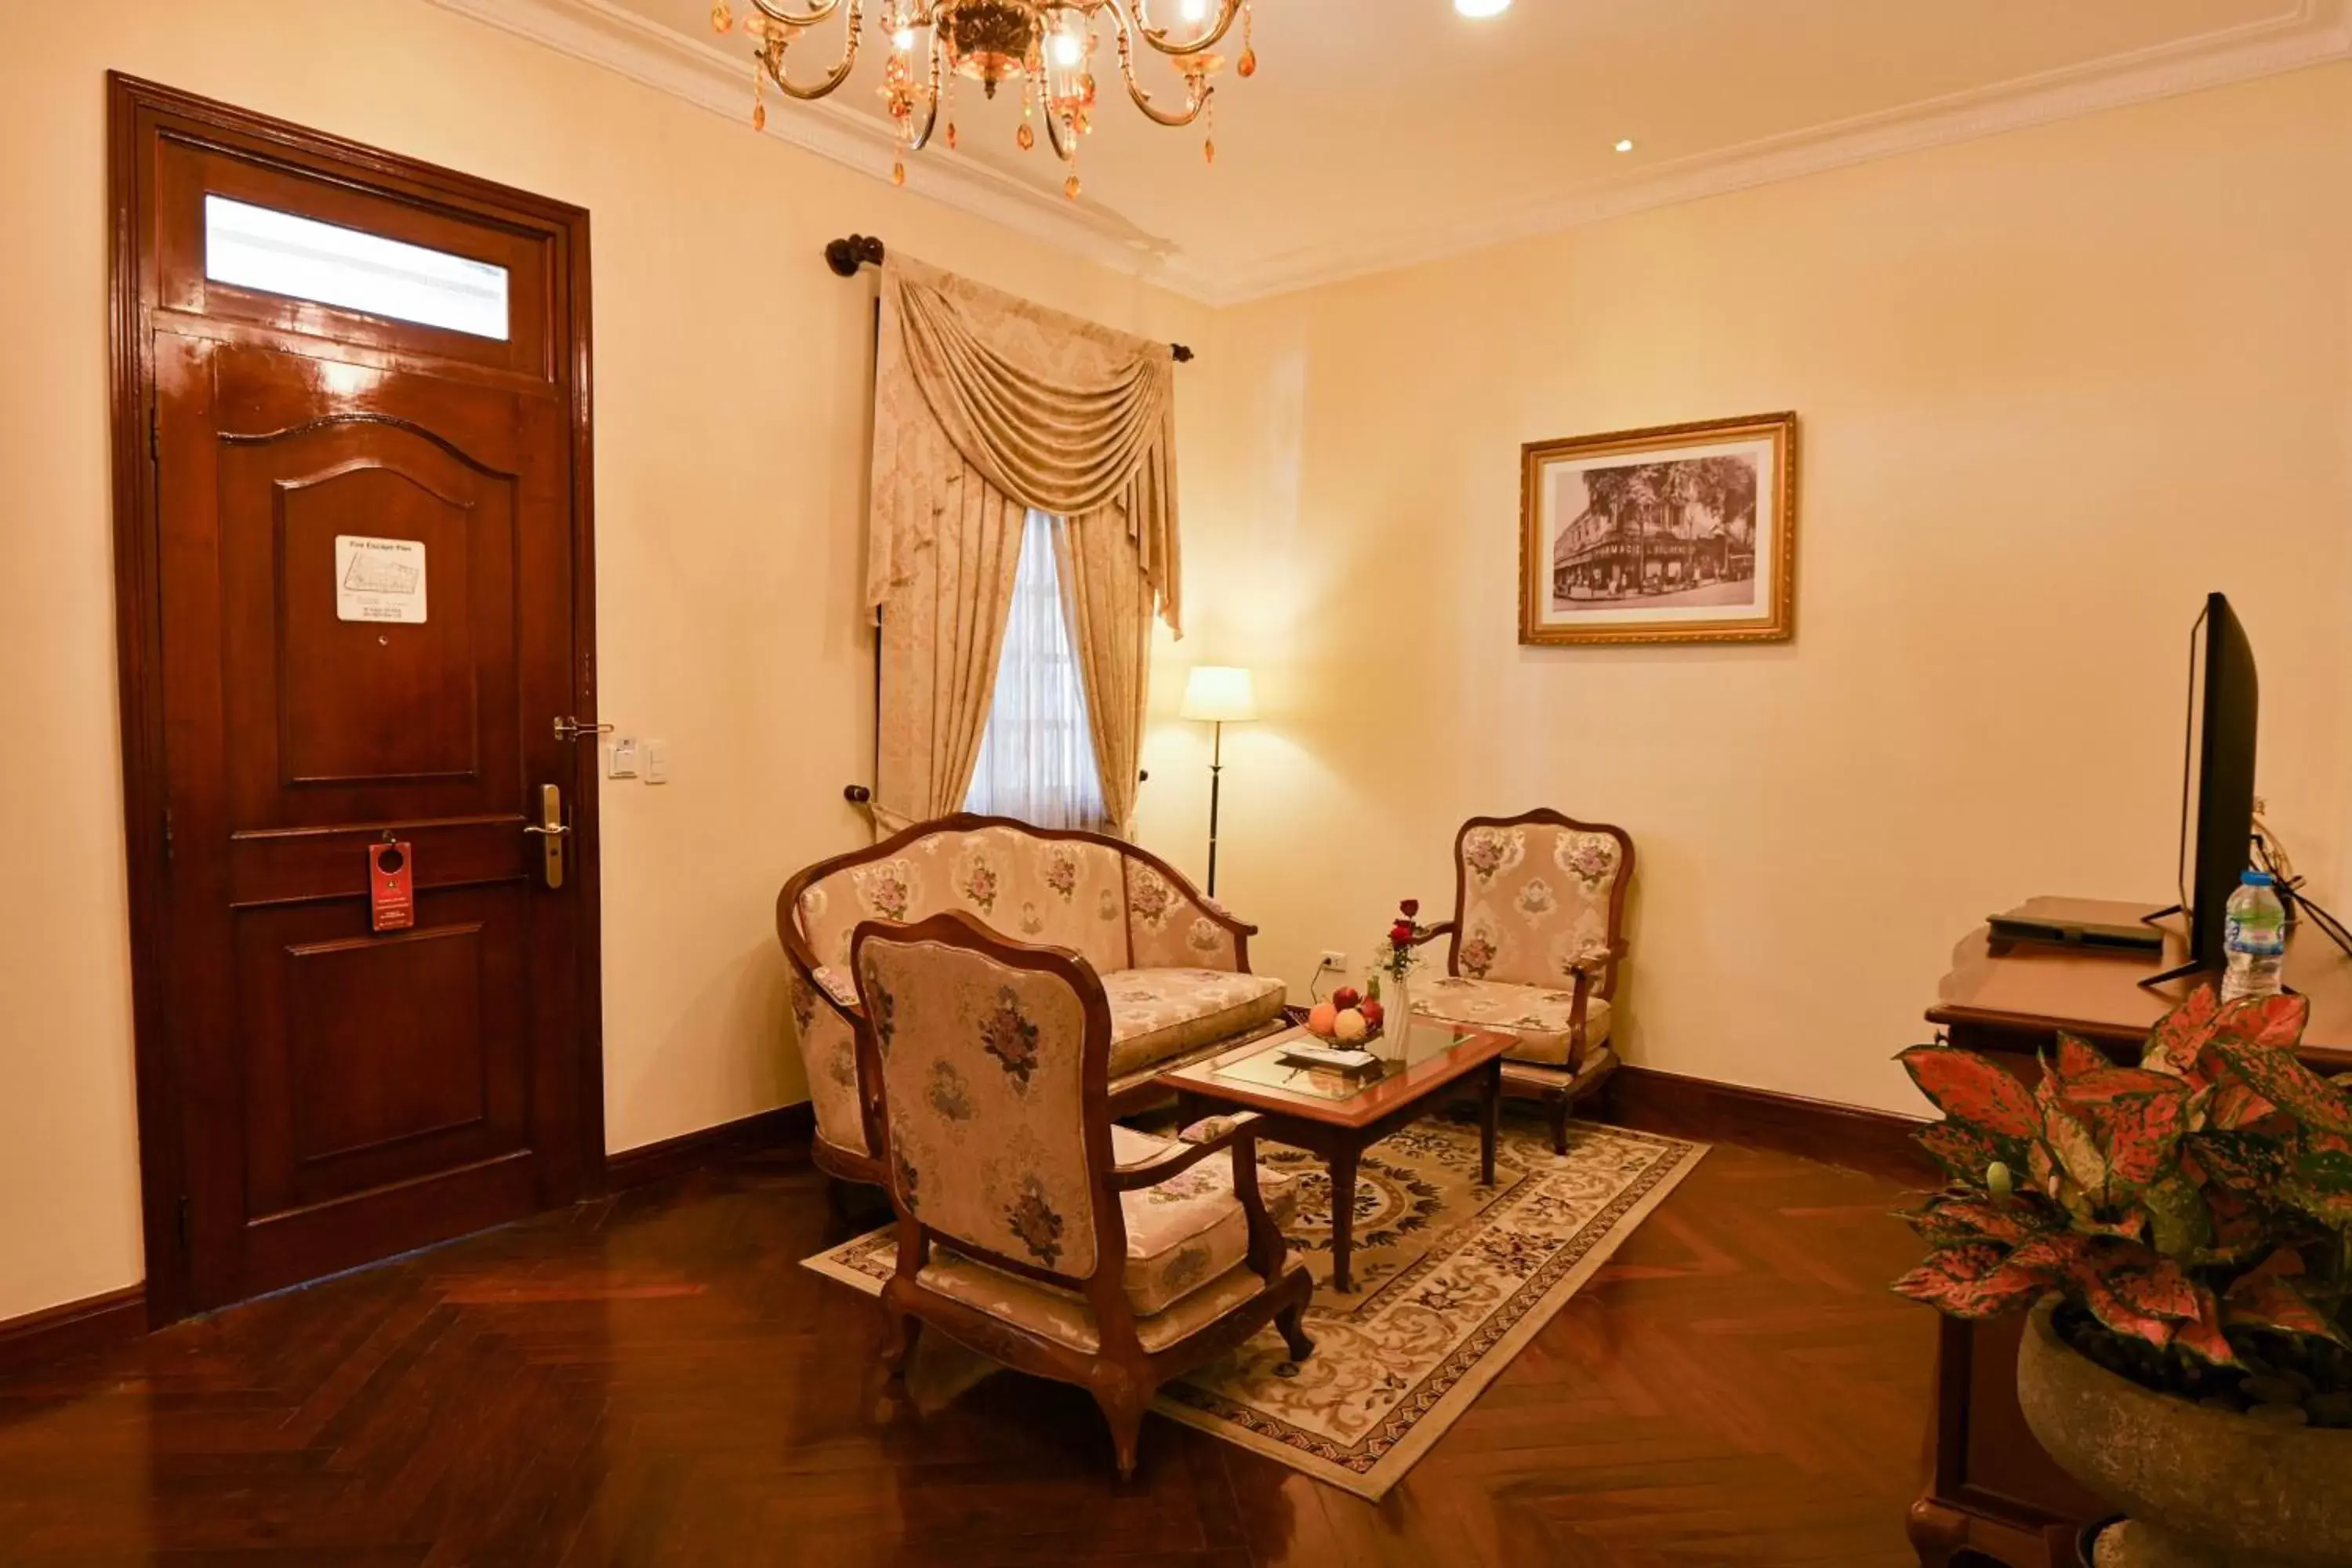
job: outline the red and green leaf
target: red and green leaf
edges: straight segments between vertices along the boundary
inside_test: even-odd
[[[2015,1078],[1981,1054],[1942,1046],[1919,1046],[1905,1051],[1898,1057],[1923,1094],[1948,1117],[1998,1136],[2031,1138],[2040,1131],[2032,1096]]]
[[[2138,1194],[2140,1205],[2149,1217],[2152,1226],[2148,1240],[2159,1253],[2173,1257],[2189,1257],[2202,1253],[2210,1243],[2214,1230],[2208,1206],[2196,1184],[2179,1173],[2177,1165],[2175,1173],[2144,1187]]]
[[[2331,1131],[2352,1133],[2352,1100],[2341,1090],[2305,1067],[2284,1049],[2220,1038],[2213,1047],[2238,1079],[2262,1097],[2307,1125]]]
[[[2242,1130],[2261,1125],[2277,1116],[2279,1108],[2243,1082],[2235,1079],[2218,1087],[2209,1110],[2208,1124],[2214,1128],[2228,1131]]]
[[[2211,1291],[2198,1285],[2199,1312],[2194,1321],[2185,1321],[2176,1325],[2174,1343],[2211,1363],[2226,1366],[2240,1366],[2239,1357],[2222,1331],[2222,1308]]]
[[[2017,1262],[2009,1249],[1991,1242],[1970,1242],[1940,1248],[1893,1285],[1896,1292],[1928,1304],[1951,1316],[1969,1320],[1993,1317],[2028,1305],[2053,1283],[2050,1274]]]
[[[1948,1121],[1927,1124],[1915,1136],[1923,1149],[1952,1175],[1972,1185],[1984,1186],[1989,1166],[1997,1161],[2009,1165],[2014,1173],[2021,1172],[2026,1162],[2024,1145],[2020,1140],[1999,1137],[1962,1123]]]
[[[2054,1079],[2044,1078],[2034,1090],[2042,1128],[2042,1140],[2066,1176],[2095,1204],[2105,1201],[2110,1172],[2106,1158],[2090,1127],[2066,1105]]]
[[[2103,1254],[2084,1258],[2070,1271],[2065,1284],[2105,1326],[2116,1333],[2139,1339],[2159,1349],[2168,1347],[2176,1332],[2178,1320],[2140,1308],[2117,1287],[2134,1272],[2119,1255]]]
[[[1947,1245],[1973,1240],[1990,1240],[2014,1246],[2033,1237],[2061,1228],[2061,1221],[2042,1205],[2022,1201],[1997,1204],[1972,1193],[1939,1194],[1903,1216],[1931,1244]]]
[[[2188,1089],[2180,1079],[2138,1068],[2103,1066],[2095,1071],[2077,1077],[2068,1076],[2060,1086],[2064,1100],[2079,1106],[2099,1105],[2131,1097],[2161,1096],[2186,1100]]]
[[[2267,1195],[2276,1202],[2311,1217],[2331,1230],[2340,1232],[2352,1231],[2352,1194],[2325,1191],[2299,1179],[2293,1179],[2278,1184]]]
[[[2109,1104],[2106,1131],[2106,1155],[2113,1179],[2135,1187],[2145,1187],[2176,1167],[2180,1142],[2187,1130],[2187,1094],[2176,1085],[2169,1091],[2119,1099]]]
[[[2213,1037],[2285,1050],[2300,1041],[2308,1020],[2309,998],[2294,993],[2273,995],[2244,997],[2221,1005],[2212,1024]]]
[[[2070,1079],[2086,1076],[2104,1070],[2113,1065],[2105,1055],[2078,1037],[2061,1032],[2056,1038],[2056,1067],[2059,1073]]]
[[[2318,1143],[2318,1138],[2331,1138],[2342,1142],[2337,1134],[2315,1134],[2307,1136],[2294,1162],[2294,1173],[2305,1184],[2322,1193],[2333,1194],[2352,1194],[2352,1152]]]
[[[2184,1074],[2192,1071],[2212,1033],[2212,1025],[2221,1009],[2217,994],[2212,988],[2201,986],[2156,1025],[2147,1043],[2142,1065]]]
[[[2290,1176],[2293,1169],[2292,1153],[2284,1141],[2258,1132],[2216,1130],[2191,1135],[2187,1146],[2200,1166],[2217,1183],[2242,1193],[2258,1193]]]
[[[2120,1267],[2105,1277],[2116,1294],[2135,1310],[2165,1319],[2194,1321],[2200,1313],[2199,1289],[2175,1260],[2159,1255],[2141,1266]]]
[[[2339,1339],[2336,1329],[2293,1281],[2304,1272],[2301,1258],[2291,1249],[2282,1247],[2231,1285],[2223,1300],[2229,1322],[2286,1333]]]

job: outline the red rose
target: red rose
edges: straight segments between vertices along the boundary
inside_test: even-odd
[[[1417,934],[1412,925],[1407,921],[1401,921],[1392,927],[1390,934],[1392,944],[1402,946],[1411,943]]]
[[[1407,899],[1401,901],[1400,908],[1401,911],[1408,920],[1417,916],[1421,902],[1416,899]]]

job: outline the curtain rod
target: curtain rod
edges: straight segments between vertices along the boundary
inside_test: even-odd
[[[881,265],[886,256],[884,242],[876,237],[853,234],[845,237],[828,242],[824,250],[824,258],[831,270],[843,279],[854,277],[866,264]],[[1179,363],[1192,361],[1195,354],[1189,346],[1180,343],[1171,343],[1172,358]]]

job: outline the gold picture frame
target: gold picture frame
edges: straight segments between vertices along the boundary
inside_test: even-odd
[[[1797,416],[1786,412],[1531,443],[1522,447],[1518,641],[1530,646],[1785,641],[1792,637],[1798,462]]]

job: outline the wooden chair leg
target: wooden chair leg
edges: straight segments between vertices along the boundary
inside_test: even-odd
[[[923,1321],[910,1312],[886,1307],[885,1340],[881,1358],[893,1390],[903,1391],[905,1376],[920,1336]]]
[[[1306,1304],[1303,1300],[1295,1302],[1280,1310],[1276,1317],[1276,1326],[1283,1338],[1292,1362],[1301,1363],[1310,1358],[1316,1344],[1304,1331],[1303,1317]]]
[[[1150,1391],[1136,1387],[1124,1379],[1100,1381],[1092,1390],[1109,1426],[1115,1447],[1118,1478],[1123,1482],[1132,1480],[1137,1468],[1140,1429],[1150,1404]]]
[[[1559,1089],[1550,1097],[1549,1109],[1552,1145],[1555,1155],[1565,1156],[1568,1152],[1567,1130],[1571,1106],[1570,1097],[1565,1089]]]

